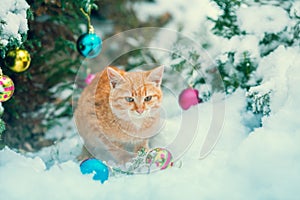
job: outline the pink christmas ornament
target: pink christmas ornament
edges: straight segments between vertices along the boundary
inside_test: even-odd
[[[88,74],[88,75],[85,80],[85,82],[87,85],[90,84],[95,77],[95,74]]]
[[[163,148],[156,148],[149,151],[146,157],[146,164],[147,162],[150,166],[154,164],[155,167],[161,169],[159,170],[163,170],[167,168],[167,167],[171,167],[173,166],[172,155],[167,149]]]
[[[194,89],[190,87],[182,91],[180,95],[179,96],[179,103],[182,109],[186,110],[190,108],[192,106],[202,102],[202,101],[198,96],[199,93],[197,89]]]

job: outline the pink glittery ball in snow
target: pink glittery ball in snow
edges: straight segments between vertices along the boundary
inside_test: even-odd
[[[88,75],[85,80],[86,85],[87,84],[90,84],[95,77],[95,74],[88,74]]]
[[[190,108],[192,106],[202,102],[202,101],[198,96],[199,93],[197,89],[190,88],[186,88],[188,89],[183,90],[179,96],[179,103],[182,109],[186,110]]]

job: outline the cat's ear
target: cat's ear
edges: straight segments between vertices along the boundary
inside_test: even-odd
[[[107,67],[107,74],[110,81],[110,84],[112,88],[115,88],[117,84],[118,84],[124,81],[124,79],[121,74],[117,71],[110,67]]]
[[[163,65],[161,66],[156,68],[150,71],[150,72],[147,77],[147,79],[148,81],[156,83],[156,86],[160,86],[161,84],[164,70],[164,66]]]

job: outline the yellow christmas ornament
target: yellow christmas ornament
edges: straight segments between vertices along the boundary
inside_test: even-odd
[[[5,59],[6,66],[13,71],[19,73],[24,71],[28,69],[30,64],[31,59],[29,54],[28,51],[20,49],[16,49],[8,52]]]

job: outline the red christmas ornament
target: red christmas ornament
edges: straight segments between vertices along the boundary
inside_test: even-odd
[[[185,110],[189,109],[191,106],[196,105],[202,102],[198,95],[199,95],[199,91],[196,89],[190,87],[182,91],[180,95],[179,96],[179,103],[182,109]]]

